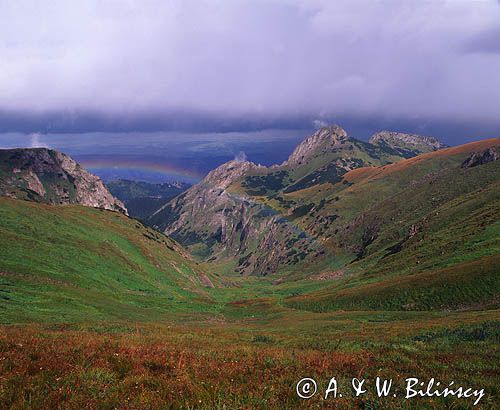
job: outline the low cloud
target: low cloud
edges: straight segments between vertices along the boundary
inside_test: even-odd
[[[30,134],[30,148],[49,148],[49,146],[41,141],[41,134],[39,133],[34,133]]]
[[[315,129],[320,129],[320,128],[328,126],[328,123],[326,121],[315,119],[317,120],[313,120],[313,125]]]
[[[235,154],[234,161],[239,162],[245,162],[247,161],[247,157],[245,153],[246,152],[240,151],[236,156]]]

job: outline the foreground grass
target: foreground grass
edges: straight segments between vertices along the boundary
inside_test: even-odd
[[[455,384],[485,389],[486,394],[477,408],[495,408],[498,391],[500,325],[498,311],[440,314],[427,314],[412,312],[357,312],[329,314],[297,313],[274,321],[227,322],[220,319],[181,325],[174,322],[162,325],[100,324],[89,327],[56,325],[42,327],[38,325],[4,326],[0,330],[0,408],[35,409],[67,409],[86,408],[109,409],[160,409],[347,408],[378,409],[423,408],[436,409],[473,407],[470,399],[416,398],[404,400],[404,378],[415,377],[426,381],[432,377],[446,384],[453,380]],[[345,397],[324,400],[319,393],[310,400],[298,399],[294,385],[304,376],[318,380],[319,392],[324,392],[330,377],[337,377]],[[398,397],[379,398],[371,391],[357,399],[348,388],[351,377],[365,378],[369,387],[377,376],[394,379]]]

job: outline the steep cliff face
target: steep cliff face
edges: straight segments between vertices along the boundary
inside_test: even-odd
[[[410,150],[396,149],[379,135],[374,144],[360,141],[348,136],[346,131],[337,125],[322,128],[304,140],[283,164],[270,167],[258,166],[250,162],[231,161],[210,172],[205,179],[165,205],[152,216],[148,222],[186,246],[197,256],[208,261],[234,260],[234,271],[249,274],[267,274],[299,267],[301,263],[328,257],[330,250],[327,244],[334,232],[331,228],[338,216],[336,210],[324,211],[334,207],[335,199],[326,196],[327,187],[348,188],[349,182],[344,180],[344,175],[350,171],[362,167],[386,165],[429,150],[426,137],[413,136],[401,139],[407,144],[421,142]]]
[[[52,204],[79,204],[87,206],[117,211],[127,214],[127,210],[124,205],[109,192],[99,177],[88,172],[84,169],[70,157],[60,152],[44,148],[34,148],[32,149],[16,149],[0,150],[0,195],[20,199]]]

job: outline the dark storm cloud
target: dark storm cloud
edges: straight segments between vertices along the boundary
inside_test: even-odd
[[[475,36],[471,37],[464,45],[464,51],[472,53],[487,53],[500,54],[500,23],[498,26],[490,29],[485,30],[481,32]],[[499,17],[500,20],[500,14]]]
[[[247,121],[249,128],[282,122],[329,121],[333,117],[401,118],[416,121],[433,119],[481,122],[497,122],[500,103],[500,57],[497,40],[500,27],[500,5],[494,1],[380,1],[282,0],[201,1],[184,0],[162,1],[56,1],[0,0],[0,117],[18,127],[25,118],[35,124],[39,121],[48,129],[69,128],[93,121],[102,128],[146,126],[159,127],[164,123],[198,121],[201,126]]]

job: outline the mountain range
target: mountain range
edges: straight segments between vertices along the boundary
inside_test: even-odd
[[[281,290],[281,305],[300,310],[371,309],[408,310],[457,309],[467,307],[497,307],[500,225],[500,139],[484,140],[456,147],[446,147],[434,138],[391,132],[378,132],[367,143],[351,137],[339,126],[323,127],[303,141],[283,164],[266,167],[247,161],[230,161],[211,171],[202,181],[191,187],[170,184],[155,186],[133,181],[116,181],[109,188],[66,155],[47,149],[0,150],[0,194],[6,198],[0,199],[1,265],[3,285],[2,302],[12,318],[63,312],[70,319],[92,311],[99,317],[115,317],[120,309],[131,317],[160,317],[168,311],[221,311],[228,301],[214,289],[237,289],[243,279],[248,297],[268,292],[268,284]],[[143,198],[160,200],[159,207],[140,205],[142,222],[127,217],[126,202]],[[265,280],[259,286],[250,277]],[[169,200],[174,191],[183,192]]]
[[[237,272],[245,274],[264,275],[303,269],[301,265],[321,262],[327,267],[334,261],[351,261],[363,255],[373,233],[368,228],[357,241],[346,239],[351,226],[372,203],[361,197],[356,214],[353,205],[347,203],[356,190],[348,176],[355,169],[381,167],[446,147],[437,140],[430,137],[384,131],[374,135],[368,143],[350,137],[340,126],[323,127],[304,140],[282,164],[269,167],[260,166],[247,161],[231,161],[210,172],[205,179],[168,203],[146,220],[149,224],[173,237],[200,259],[228,264]],[[390,189],[400,189],[396,185]]]

